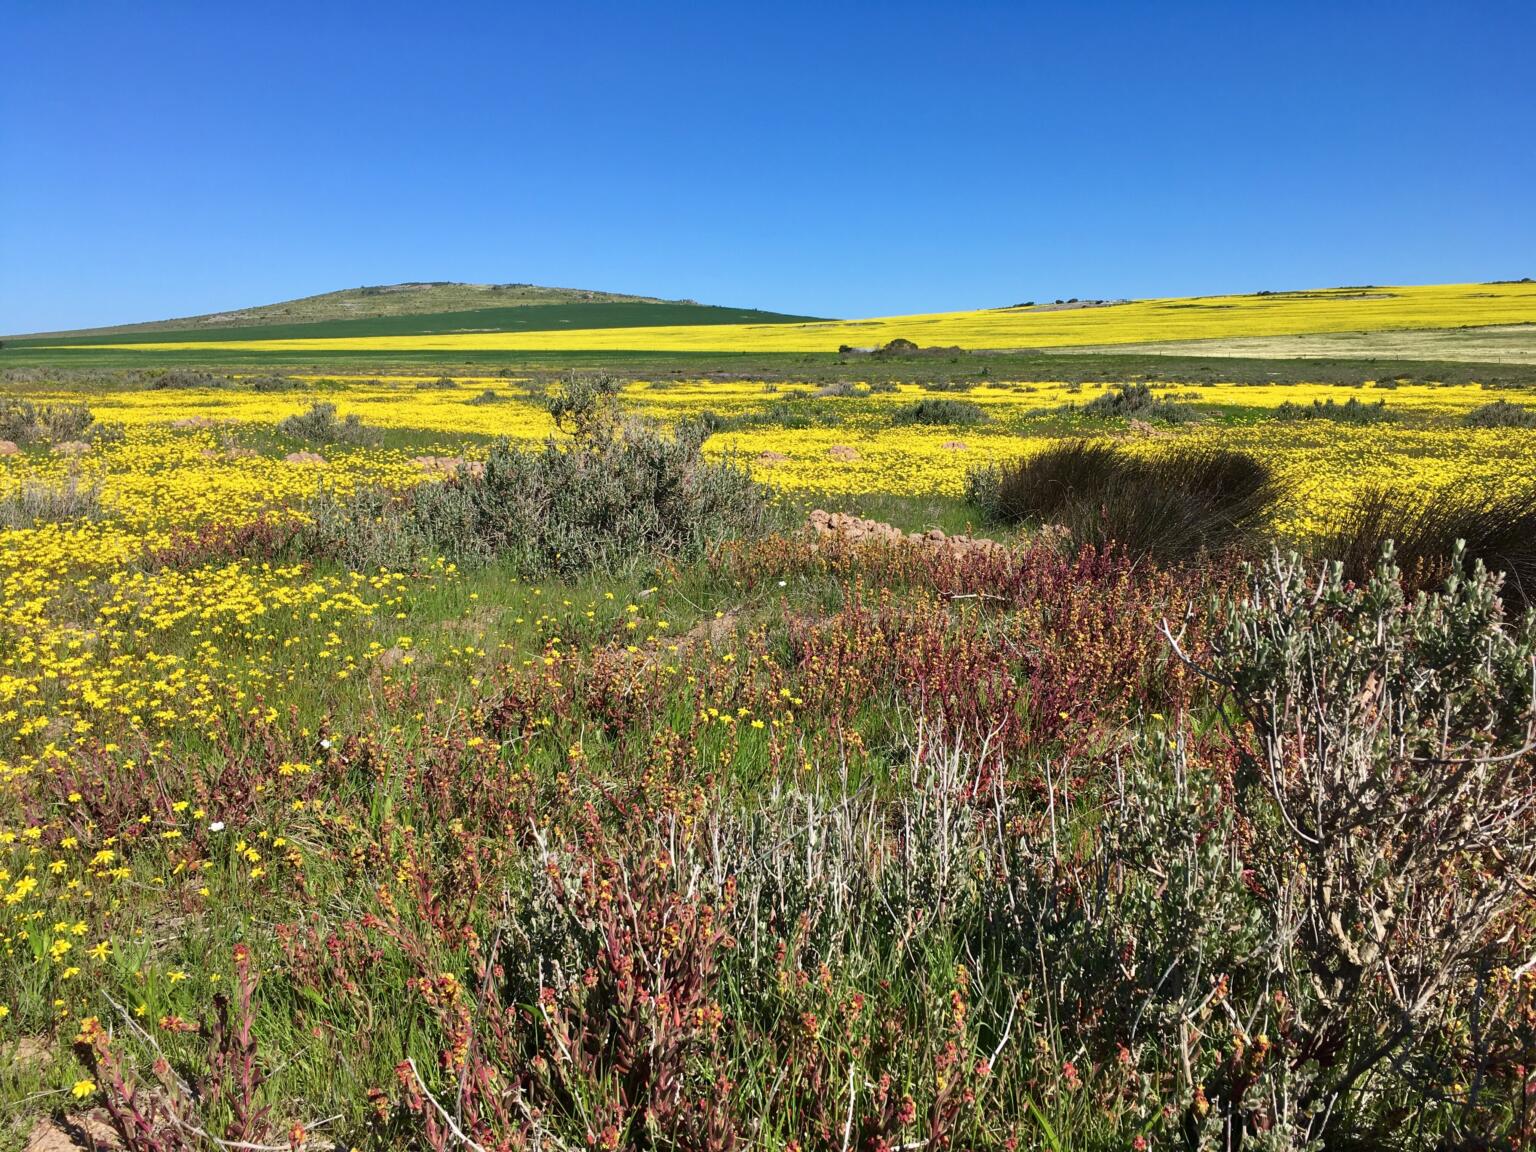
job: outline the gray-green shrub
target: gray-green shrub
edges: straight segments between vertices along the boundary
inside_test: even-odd
[[[362,445],[374,443],[380,438],[377,430],[365,426],[357,414],[349,414],[343,419],[338,419],[335,403],[315,402],[307,411],[287,417],[278,423],[277,430],[285,436],[315,444],[339,444]]]

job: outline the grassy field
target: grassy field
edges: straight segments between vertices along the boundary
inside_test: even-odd
[[[414,336],[362,335],[315,339],[220,339],[209,343],[220,350],[277,353],[335,352],[640,351],[665,352],[832,352],[843,346],[870,348],[900,337],[927,346],[975,349],[1036,349],[1238,338],[1446,329],[1491,325],[1524,325],[1536,322],[1536,281],[1481,284],[1344,288],[1251,295],[1134,301],[1089,307],[1025,306],[980,311],[792,324],[725,324],[485,333],[456,333]],[[175,349],[176,339],[144,339],[124,346],[157,353]]]
[[[1272,543],[1318,556],[1366,488],[1442,499],[1528,500],[1536,482],[1536,382],[1451,364],[1404,383],[1360,362],[1141,360],[1135,375],[1182,372],[1144,391],[1126,387],[1132,364],[1079,358],[930,363],[752,360],[773,378],[712,378],[691,361],[658,361],[614,393],[551,373],[360,376],[13,374],[1,403],[0,581],[0,1145],[115,1129],[146,1148],[1159,1148],[1282,1147],[1473,1148],[1526,1139],[1536,988],[1529,976],[1536,849],[1528,829],[1531,630],[1464,575],[1442,599],[1410,600],[1390,571],[1367,591],[1268,555]],[[1184,553],[1100,546],[1101,515],[1001,520],[974,481],[1084,442],[1108,448],[1121,469],[1240,452],[1270,493],[1248,532]],[[1318,779],[1304,749],[1321,750],[1349,828],[1303,815]],[[1168,511],[1144,482],[1106,497],[1139,518]],[[1099,380],[1000,371],[1041,362]],[[829,527],[814,508],[878,520]]]

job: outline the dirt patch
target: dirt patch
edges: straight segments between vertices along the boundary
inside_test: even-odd
[[[0,440],[0,457],[17,455],[20,450],[15,442],[8,440]]]
[[[832,458],[840,461],[849,462],[859,460],[859,454],[854,448],[843,445],[834,445],[828,449],[828,455]]]
[[[89,1152],[94,1149],[116,1149],[122,1147],[121,1141],[102,1110],[98,1109],[91,1112],[72,1115],[59,1120],[43,1119],[32,1128],[25,1146],[25,1152]]]
[[[712,646],[717,646],[734,636],[740,614],[738,609],[731,609],[712,618],[700,621],[680,637],[682,643],[707,643]]]
[[[968,449],[968,445],[965,442],[957,440],[945,441],[941,446],[944,450],[955,451],[964,451]]]
[[[757,455],[755,459],[758,464],[767,465],[779,464],[788,461],[789,457],[785,454],[770,450],[765,450]]]
[[[301,451],[287,454],[284,458],[285,462],[292,464],[325,464],[325,459],[317,453]]]
[[[14,1066],[47,1066],[53,1062],[53,1049],[46,1038],[33,1036],[22,1036],[14,1041],[0,1046],[0,1062]]]

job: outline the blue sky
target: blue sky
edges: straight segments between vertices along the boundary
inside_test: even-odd
[[[528,282],[598,288],[838,316],[996,306],[1033,298],[1146,296],[1361,283],[1437,282],[1536,275],[1536,6],[1529,3],[741,4],[190,4],[18,0],[6,6],[6,63],[0,70],[0,333],[185,315],[365,284],[421,279]]]

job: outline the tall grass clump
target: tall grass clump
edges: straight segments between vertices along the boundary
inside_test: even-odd
[[[1536,410],[1500,399],[1473,409],[1464,415],[1462,422],[1465,426],[1477,428],[1499,428],[1504,427],[1527,428],[1536,427]]]
[[[1069,405],[1063,411],[1076,412],[1094,419],[1119,418],[1162,421],[1171,423],[1184,422],[1195,418],[1195,414],[1188,406],[1171,399],[1158,397],[1146,383],[1125,384],[1101,394],[1080,407]]]
[[[1450,570],[1450,557],[1462,541],[1467,558],[1505,576],[1504,595],[1516,604],[1536,604],[1536,486],[1501,494],[1453,487],[1423,495],[1375,485],[1362,490],[1315,546],[1318,555],[1339,562],[1345,578],[1359,582],[1368,580],[1388,545],[1408,587],[1420,590],[1441,584]]]
[[[336,406],[331,402],[317,401],[305,412],[287,417],[278,423],[277,428],[280,433],[291,438],[315,444],[367,445],[378,442],[379,432],[364,425],[357,413],[349,414],[343,419],[338,418]]]
[[[1253,543],[1261,531],[1281,491],[1270,467],[1249,454],[1213,448],[1176,449],[1156,455],[1134,454],[1111,445],[1076,439],[1016,462],[973,470],[967,478],[967,497],[988,519],[1005,524],[1059,524],[1067,528],[1078,543],[1115,544],[1133,553],[1174,561]]]
[[[899,425],[929,425],[970,426],[985,422],[988,418],[984,409],[973,401],[927,397],[899,409],[892,415],[892,423]]]
[[[1283,421],[1292,421],[1320,419],[1353,424],[1369,424],[1389,421],[1395,418],[1394,414],[1388,411],[1385,399],[1372,403],[1363,403],[1356,397],[1351,397],[1341,405],[1332,400],[1314,400],[1311,405],[1300,405],[1290,401],[1285,401],[1274,409],[1272,418]]]

